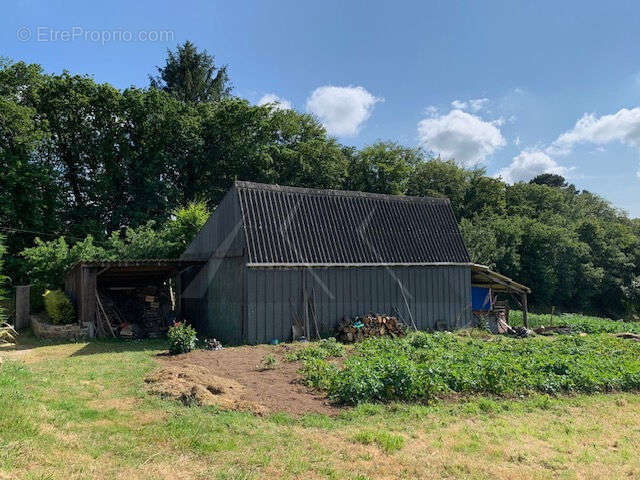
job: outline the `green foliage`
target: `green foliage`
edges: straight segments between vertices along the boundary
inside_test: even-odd
[[[159,76],[150,78],[152,87],[161,89],[171,94],[180,100],[194,103],[216,101],[229,96],[231,88],[227,71],[227,66],[216,67],[213,56],[209,55],[206,50],[199,52],[193,42],[187,41],[183,44],[178,46],[175,52],[168,50],[165,66],[157,68]]]
[[[528,183],[542,185],[547,185],[551,187],[563,188],[568,186],[566,180],[563,176],[556,174],[548,173],[544,173],[538,175]]]
[[[353,154],[349,167],[349,174],[346,187],[350,190],[389,194],[401,194],[405,192],[407,183],[413,170],[424,158],[423,153],[418,149],[404,147],[398,144],[389,142],[379,142],[358,151]]]
[[[344,355],[345,348],[341,343],[337,342],[334,336],[326,339],[322,339],[316,342],[311,342],[310,344],[287,353],[286,357],[288,361],[293,361],[311,359],[324,359],[330,357],[340,357]]]
[[[63,237],[47,242],[43,241],[38,238],[35,239],[36,246],[24,250],[21,255],[25,258],[29,277],[33,283],[41,288],[54,289],[62,287],[64,280],[64,273],[76,262],[83,260],[107,259],[112,258],[105,249],[94,244],[93,236],[89,235],[83,240],[76,243],[70,247]]]
[[[274,354],[270,353],[265,355],[262,359],[260,364],[259,369],[264,370],[270,370],[275,368],[277,364],[277,359]]]
[[[163,226],[162,233],[162,237],[168,245],[167,249],[163,254],[167,258],[176,258],[180,256],[193,240],[202,228],[211,215],[211,212],[204,201],[193,201],[188,203],[186,207],[177,208],[173,210],[169,221]]]
[[[402,339],[372,338],[357,345],[355,354],[349,357],[341,368],[328,368],[326,360],[314,359],[302,371],[309,384],[326,389],[332,398],[342,403],[353,404],[372,401],[428,401],[440,395],[453,393],[468,394],[480,393],[507,396],[521,395],[537,392],[552,394],[567,392],[605,392],[615,390],[638,390],[640,386],[640,344],[605,334],[595,334],[584,337],[573,335],[519,339],[496,337],[491,339],[462,337],[448,333],[434,333],[415,332]]]
[[[122,233],[114,232],[103,246],[95,245],[91,235],[69,247],[64,237],[47,242],[35,238],[36,246],[24,250],[21,255],[25,258],[28,276],[37,288],[60,288],[63,284],[65,272],[78,261],[103,259],[108,260],[117,259],[176,258],[180,255],[200,230],[210,215],[209,211],[203,202],[191,202],[186,207],[175,209],[172,213],[172,217],[160,229],[155,229],[154,221],[136,228],[128,228]]]
[[[313,357],[309,357],[304,360],[302,368],[299,371],[303,377],[305,385],[316,389],[327,390],[331,388],[331,382],[335,379],[339,369],[333,364],[328,362],[321,358]]]
[[[606,318],[588,316],[572,314],[555,314],[553,317],[549,314],[534,314],[528,313],[528,321],[530,328],[535,328],[541,326],[570,326],[572,331],[592,334],[593,333],[621,333],[628,332],[640,334],[640,321],[627,322],[625,321],[616,321]],[[523,324],[522,315],[522,311],[511,311],[509,317],[509,323],[514,326]]]
[[[16,284],[35,283],[38,288],[60,288],[62,270],[77,258],[122,258],[177,257],[207,217],[205,205],[214,208],[236,179],[305,187],[347,189],[449,198],[473,260],[490,266],[533,289],[529,304],[535,310],[560,309],[615,317],[640,315],[640,219],[632,220],[601,197],[575,188],[558,175],[542,174],[528,183],[509,185],[477,168],[463,168],[450,159],[429,159],[423,151],[389,142],[379,142],[359,149],[338,144],[311,115],[261,106],[230,96],[226,67],[216,67],[213,57],[188,42],[171,52],[149,89],[131,88],[120,90],[85,75],[46,74],[39,65],[0,61],[0,226],[7,229],[5,271]],[[72,253],[72,238],[85,239],[87,251]],[[41,231],[48,242],[34,241],[35,233]],[[190,205],[183,210],[175,210],[177,205]]]
[[[56,324],[67,324],[74,323],[76,320],[75,310],[72,302],[65,294],[65,293],[59,290],[47,290],[44,294],[44,303],[45,309],[51,323]]]
[[[167,336],[169,343],[169,352],[172,354],[176,354],[187,353],[195,349],[197,340],[196,331],[191,326],[184,323],[178,323],[168,329]]]

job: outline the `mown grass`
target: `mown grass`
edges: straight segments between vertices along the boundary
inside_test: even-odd
[[[294,417],[282,412],[261,417],[241,412],[225,412],[209,407],[189,407],[147,395],[142,388],[145,375],[156,367],[155,356],[165,348],[158,342],[101,342],[62,344],[49,344],[31,341],[18,352],[0,351],[5,360],[0,371],[0,478],[21,479],[207,479],[318,478],[334,479],[419,478],[525,479],[536,478],[616,478],[640,476],[640,459],[635,452],[640,439],[640,396],[628,393],[562,396],[534,395],[519,399],[490,396],[470,397],[463,401],[440,400],[428,405],[392,402],[387,404],[362,403],[333,417],[317,414]]]
[[[364,430],[358,432],[352,436],[352,441],[366,445],[374,444],[381,448],[385,453],[391,453],[400,450],[405,445],[405,440],[403,436],[398,435],[383,431]]]

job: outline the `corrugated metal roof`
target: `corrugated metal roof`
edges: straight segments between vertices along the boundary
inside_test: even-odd
[[[487,266],[479,264],[471,264],[472,279],[472,283],[491,284],[495,284],[491,286],[503,287],[508,290],[513,290],[519,292],[531,293],[531,289],[528,287],[517,282],[506,276],[492,270]]]
[[[236,182],[235,186],[238,191],[246,237],[249,264],[314,264],[318,265],[466,263],[470,260],[449,201],[444,199],[387,195],[331,190],[320,190],[242,182]]]

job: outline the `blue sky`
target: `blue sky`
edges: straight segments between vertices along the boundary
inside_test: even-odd
[[[162,63],[167,49],[188,39],[215,55],[218,62],[229,66],[236,94],[257,103],[278,97],[282,105],[314,113],[341,142],[361,146],[381,139],[421,146],[464,163],[484,165],[490,174],[500,174],[509,181],[524,180],[541,171],[561,172],[580,188],[598,192],[635,217],[640,217],[640,6],[637,2],[487,2],[271,1],[267,2],[165,1],[90,2],[20,0],[4,5],[0,20],[1,56],[42,64],[47,71],[92,74],[96,80],[124,88],[131,85],[145,86],[154,66]],[[141,40],[139,33],[163,38]],[[131,34],[131,40],[112,38]],[[64,41],[65,33],[76,37]]]

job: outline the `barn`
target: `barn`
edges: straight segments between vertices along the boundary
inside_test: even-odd
[[[200,333],[233,344],[290,340],[294,336],[329,336],[341,319],[371,312],[395,314],[420,329],[452,329],[469,325],[472,319],[471,302],[472,265],[449,201],[445,199],[373,194],[369,193],[289,187],[237,181],[179,260],[193,263],[178,277],[180,316],[192,323]]]

